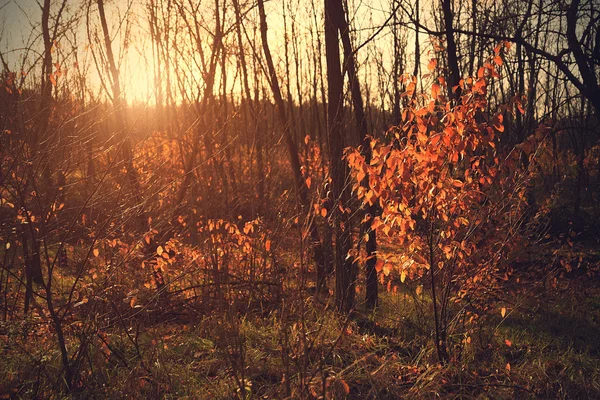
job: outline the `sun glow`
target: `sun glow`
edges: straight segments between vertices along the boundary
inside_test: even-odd
[[[202,97],[208,84],[212,84],[214,94],[226,93],[238,99],[242,92],[241,72],[238,58],[238,40],[234,32],[236,18],[234,6],[229,3],[221,12],[221,27],[216,26],[214,4],[182,1],[163,2],[154,0],[128,0],[124,1],[105,1],[105,10],[111,48],[117,65],[121,96],[127,103],[148,105],[189,102]],[[76,27],[55,43],[53,57],[57,74],[53,76],[57,86],[86,85],[86,93],[93,98],[109,100],[112,96],[113,78],[108,64],[106,46],[96,1],[81,2],[79,9],[68,2],[63,17],[73,16],[78,22]],[[312,72],[325,64],[323,47],[318,57],[310,54],[316,47],[315,36],[321,27],[313,24],[322,18],[322,6],[313,7],[300,1],[284,3],[267,2],[268,37],[278,71],[294,71],[281,83],[294,89],[289,91],[293,99],[308,95],[312,89]],[[37,22],[41,17],[41,10],[34,0],[8,1],[3,11],[15,18],[5,18],[3,24],[2,48],[16,49],[6,54],[15,69],[27,69],[28,63],[32,68],[36,60],[21,49],[33,48],[43,52],[43,43],[30,35],[39,30]],[[240,2],[241,12],[245,19],[242,34],[246,58],[255,60],[246,66],[251,76],[262,75],[265,69],[255,59],[263,57],[260,46],[248,46],[245,42],[259,40],[257,11],[250,3]],[[376,28],[362,29],[361,21],[376,26],[385,20],[384,7],[357,7],[353,17],[357,29],[356,40],[367,40]],[[376,78],[373,73],[377,63],[392,64],[391,53],[383,48],[377,61],[367,54],[359,54],[359,61],[364,67],[360,71],[365,82],[376,85]],[[219,29],[224,32],[220,41],[215,41],[215,32]],[[29,84],[39,82],[34,72]],[[197,23],[200,29],[190,29],[190,22]],[[210,79],[212,62],[216,65]],[[57,4],[52,9],[55,14],[58,10]],[[249,83],[253,88],[255,83],[252,78]]]

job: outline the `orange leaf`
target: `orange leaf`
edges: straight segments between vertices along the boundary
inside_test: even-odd
[[[479,69],[477,73],[477,77],[479,78],[483,78],[485,75],[485,69],[486,68],[483,67],[479,68]]]
[[[504,341],[507,346],[510,347],[512,346],[512,342],[510,340],[506,339],[504,340],[506,341]]]
[[[326,208],[321,208],[320,213],[323,218],[325,218],[327,214],[327,212]]]
[[[271,241],[269,240],[267,240],[265,244],[265,248],[267,252],[269,252],[271,248]]]
[[[408,86],[406,90],[406,94],[409,96],[412,96],[415,90],[416,86],[417,85],[413,82],[411,82]]]
[[[417,295],[420,295],[423,291],[423,287],[424,286],[420,285],[416,287],[415,291]]]
[[[382,223],[380,219],[379,218],[375,218],[372,222],[371,224],[371,228],[372,230],[376,230],[378,227],[382,225]]]
[[[437,59],[431,58],[428,64],[428,69],[430,72],[435,70],[435,69],[437,66]]]
[[[448,134],[448,132],[444,132],[446,133],[443,137],[443,142],[445,146],[450,146],[451,144],[451,138]]]
[[[157,249],[157,251],[156,251],[159,256],[161,256],[164,251],[163,247],[162,246],[158,246]]]
[[[392,269],[392,267],[389,263],[385,263],[383,267],[383,272],[385,276],[387,276],[391,273]]]
[[[96,257],[100,256],[99,255],[99,251],[96,247],[94,250],[93,248],[93,255]]]
[[[459,153],[456,151],[455,150],[452,154],[451,158],[451,162],[454,163],[458,162],[459,158]]]
[[[495,46],[494,51],[494,53],[497,55],[501,54],[500,53],[501,48],[502,44],[503,43],[499,43]]]
[[[307,177],[309,178],[306,178],[305,182],[308,188],[312,187],[311,186],[311,177]]]
[[[434,99],[437,99],[438,95],[439,97],[440,85],[436,84],[433,84],[432,87],[431,97]]]
[[[384,261],[380,259],[379,258],[376,262],[375,268],[377,273],[380,273],[383,269]]]
[[[504,318],[506,314],[506,309],[504,306],[501,310],[501,316]]]
[[[429,138],[429,143],[430,143],[434,146],[442,139],[442,135],[434,135]]]
[[[342,385],[344,391],[347,396],[350,392],[350,389],[348,384],[347,384],[345,380],[341,379],[339,381]]]
[[[357,174],[357,181],[361,183],[366,176],[365,172],[363,170],[359,170]]]

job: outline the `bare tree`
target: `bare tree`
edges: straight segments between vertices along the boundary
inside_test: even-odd
[[[303,178],[299,156],[298,149],[294,141],[290,123],[287,116],[278,79],[273,62],[267,38],[267,30],[268,30],[263,0],[258,0],[262,46],[269,76],[269,81],[277,109],[280,122],[284,130],[284,135],[293,171],[296,191],[300,204],[305,212],[310,211],[310,201],[308,189]],[[313,249],[317,272],[317,287],[319,291],[324,287],[325,281],[325,272],[323,260],[323,249],[319,233],[315,224],[311,222],[309,228]]]
[[[332,190],[334,219],[334,231],[336,239],[335,259],[336,277],[336,298],[339,310],[346,313],[352,311],[355,305],[356,267],[349,253],[352,247],[352,228],[349,209],[349,201],[350,197],[348,181],[349,174],[347,165],[343,159],[344,140],[343,131],[343,78],[341,69],[339,39],[339,28],[344,25],[344,12],[340,0],[325,0],[325,41],[327,66],[328,96],[328,109],[327,128],[331,165]]]
[[[121,150],[129,184],[135,198],[137,206],[143,206],[138,175],[133,164],[133,153],[131,141],[127,129],[127,124],[124,107],[124,101],[121,89],[120,76],[113,52],[111,37],[108,27],[104,5],[104,0],[96,0],[103,34],[105,49],[111,81],[112,97],[112,101],[115,113],[117,127],[123,138],[121,145]],[[142,212],[141,215],[142,224],[146,223]]]

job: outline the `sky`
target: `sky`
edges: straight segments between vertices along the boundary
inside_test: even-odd
[[[128,3],[132,1],[130,10],[134,23],[130,25],[132,40],[120,67],[121,82],[128,102],[153,102],[154,93],[152,57],[144,4],[148,0],[105,0],[105,7],[110,31],[113,36],[113,50],[117,57],[122,53],[120,49],[126,25],[119,23],[127,10]],[[42,49],[40,24],[41,10],[36,0],[0,0],[0,50],[13,69],[18,70],[25,54],[27,54],[25,69],[35,62]],[[64,59],[70,53],[68,65],[61,64],[61,68],[68,73],[73,57],[72,51],[76,51],[80,65],[85,65],[88,69],[89,82],[99,93],[103,90],[98,70],[93,61],[92,53],[97,50],[94,43],[90,43],[86,28],[85,7],[87,0],[67,0],[67,14],[79,13],[82,17],[70,36],[59,43],[60,49],[53,55],[54,61]],[[349,19],[355,32],[355,43],[361,43],[371,36],[377,27],[381,25],[389,14],[389,5],[386,0],[376,0],[366,1],[356,0],[351,2]],[[269,43],[276,63],[283,77],[283,0],[274,0],[266,2],[267,16],[269,28]],[[367,68],[377,68],[377,61],[373,55],[373,49],[377,49],[383,63],[389,67],[392,61],[391,46],[392,41],[389,29],[384,29],[372,43],[377,47],[363,48],[357,55],[359,63],[370,67],[362,68],[363,80],[374,79],[373,74],[367,78],[366,73]],[[306,54],[306,46],[315,46],[309,39],[306,32],[309,26],[313,24],[311,2],[304,0],[285,0],[296,7],[296,22],[298,31],[303,33],[300,39],[300,54]],[[90,10],[90,22],[100,32],[98,25],[97,8],[93,0]],[[62,1],[52,0],[52,14],[56,13]],[[31,79],[39,79],[35,70],[31,70]],[[35,51],[27,53],[23,50],[31,46]],[[308,60],[303,60],[303,68],[308,68]],[[236,71],[232,70],[227,74],[234,76]],[[321,0],[315,0],[316,4],[320,5]],[[231,34],[232,44],[235,37]],[[207,19],[211,16],[199,16]],[[408,46],[412,48],[412,39]],[[370,82],[373,86],[377,82]],[[233,62],[231,68],[235,68]]]

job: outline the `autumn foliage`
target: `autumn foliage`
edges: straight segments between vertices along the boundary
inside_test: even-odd
[[[14,0],[0,7],[36,24],[15,26],[12,14],[0,19],[0,354],[0,398],[224,398],[346,399],[449,398],[600,398],[600,251],[600,157],[597,11],[586,2],[436,2],[397,0],[370,3],[327,0],[320,2],[243,0],[205,2],[189,0],[43,1],[29,8]]]
[[[440,93],[441,77],[435,79],[430,94],[415,94],[415,80],[410,80],[406,96],[411,97],[411,106],[403,111],[401,124],[388,130],[385,139],[371,141],[372,160],[367,164],[359,150],[349,151],[346,156],[355,176],[354,190],[364,203],[379,206],[380,215],[370,216],[371,229],[379,231],[399,251],[380,254],[377,269],[381,274],[381,282],[396,290],[398,285],[391,278],[396,275],[403,284],[407,280],[429,281],[427,291],[433,304],[438,355],[443,362],[448,360],[448,338],[459,324],[465,329],[464,318],[469,321],[463,335],[468,336],[473,323],[489,305],[484,299],[499,289],[498,282],[509,278],[510,268],[506,260],[515,243],[524,239],[523,219],[527,204],[526,196],[528,171],[516,168],[522,150],[516,149],[507,154],[498,151],[498,133],[504,130],[503,120],[506,106],[492,113],[486,101],[488,80],[499,76],[497,70],[503,63],[498,55],[493,62],[485,63],[478,72],[478,77],[460,81],[462,96],[455,105]],[[435,78],[435,58],[429,65]],[[367,188],[360,184],[366,176],[369,183]]]

